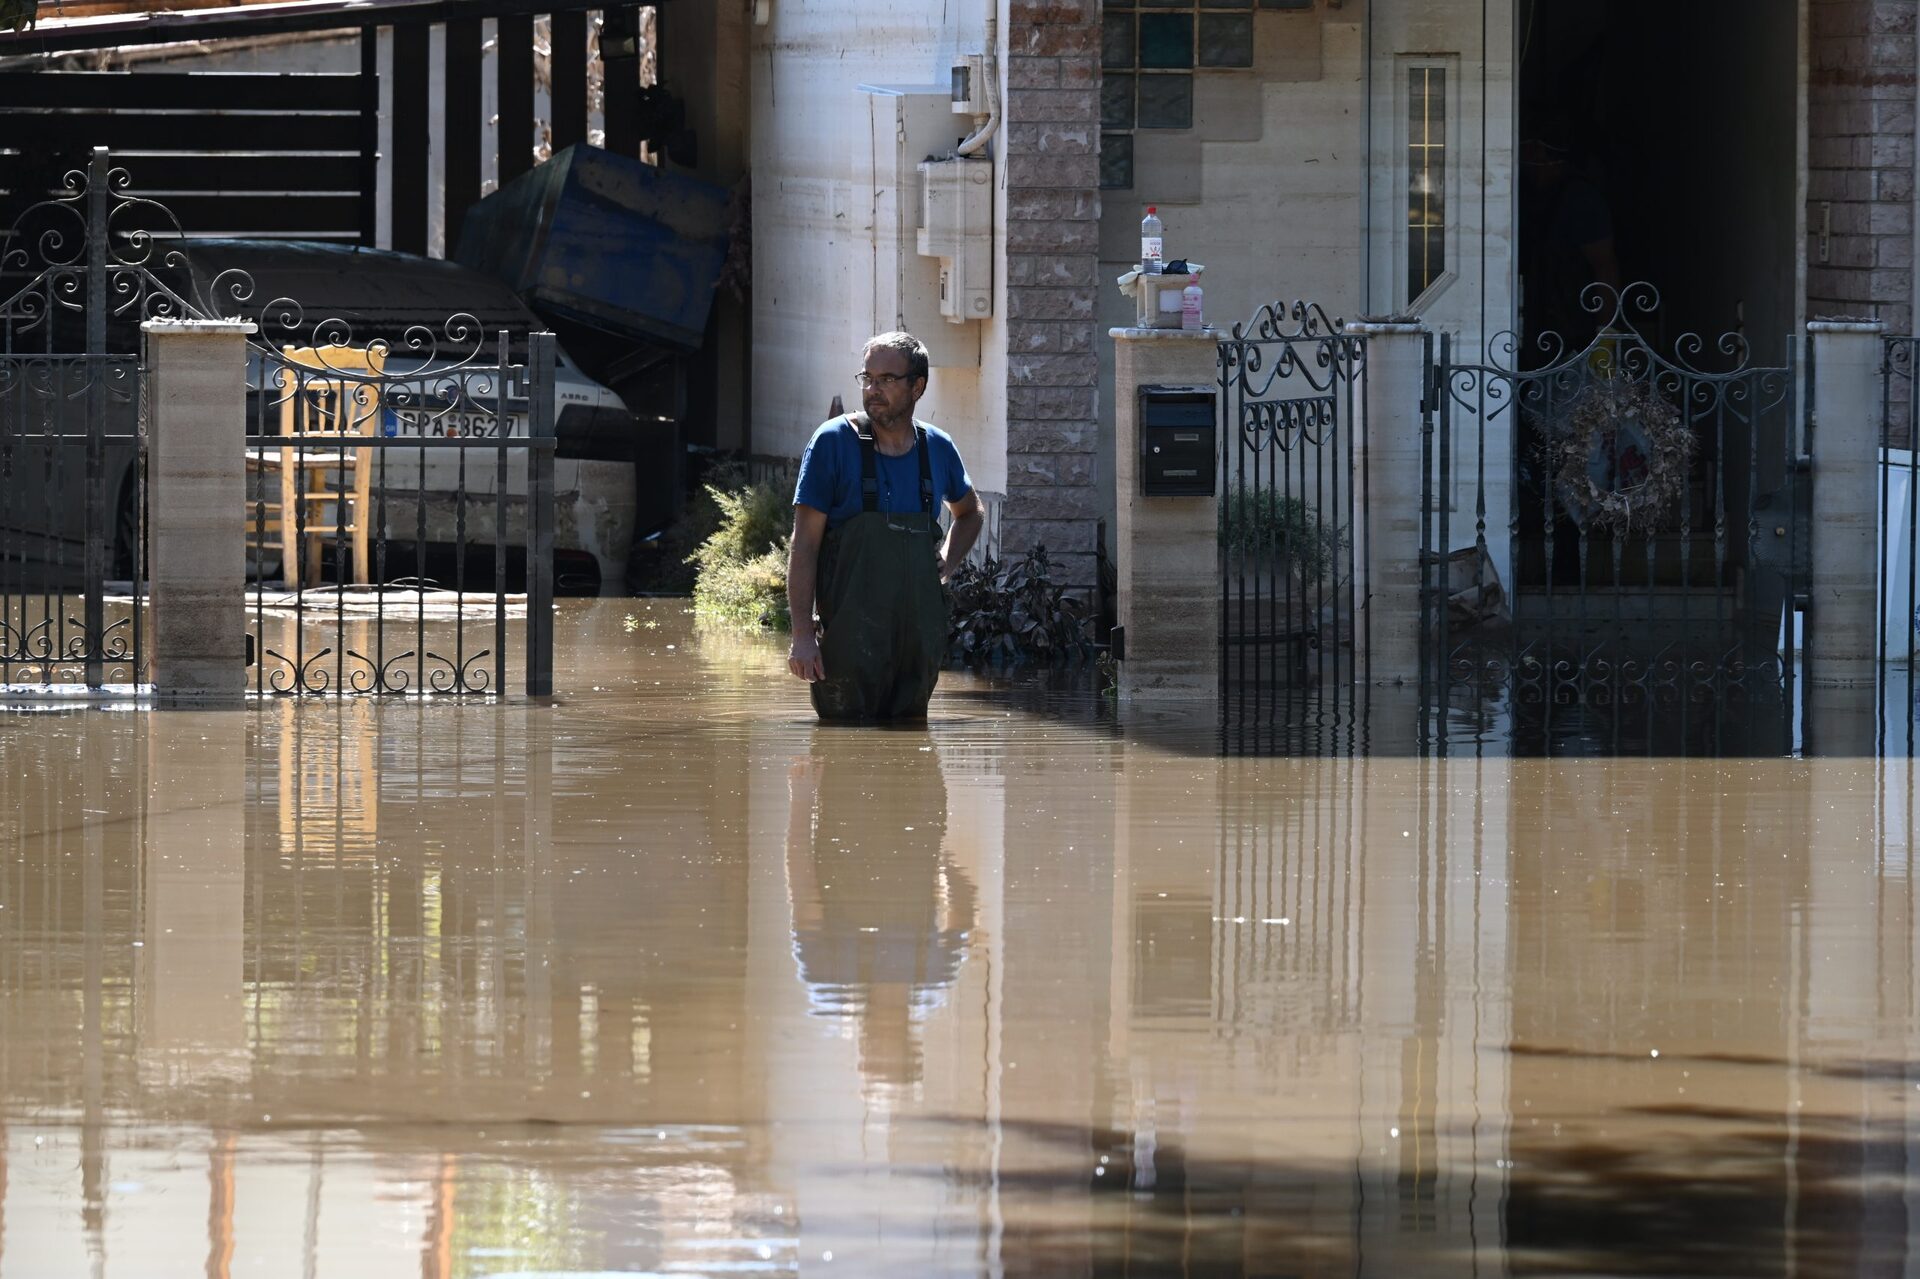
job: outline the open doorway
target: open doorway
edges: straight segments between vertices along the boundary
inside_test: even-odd
[[[1657,313],[1635,324],[1656,349],[1670,354],[1682,334],[1703,338],[1701,357],[1726,363],[1717,343],[1722,333],[1740,336],[1754,364],[1785,364],[1789,335],[1797,328],[1798,4],[1726,0],[1614,0],[1585,6],[1520,0],[1518,93],[1523,154],[1530,139],[1564,151],[1574,207],[1564,208],[1565,193],[1542,191],[1535,167],[1522,164],[1519,225],[1523,336],[1532,337],[1570,312],[1564,292],[1586,261],[1567,237],[1606,228],[1620,281],[1652,284],[1662,300]]]
[[[1539,385],[1546,396],[1522,417],[1516,605],[1532,590],[1579,586],[1626,594],[1657,617],[1662,595],[1706,589],[1730,597],[1747,584],[1749,515],[1783,480],[1792,379],[1762,379],[1745,388],[1660,370],[1659,361],[1709,376],[1788,366],[1799,322],[1799,6],[1723,0],[1613,0],[1589,6],[1518,0],[1519,178],[1518,182],[1519,358],[1522,369],[1557,367],[1599,342],[1580,378]],[[1673,488],[1642,509],[1659,515],[1612,527],[1585,517],[1588,499],[1643,492],[1652,448],[1648,413],[1671,412],[1693,435],[1692,457],[1669,468]],[[1597,378],[1617,388],[1632,380],[1667,409],[1648,403],[1600,430],[1587,453],[1576,383]],[[1610,322],[1636,333],[1644,348],[1603,335]],[[1771,598],[1752,591],[1745,609],[1757,617],[1773,609]],[[1741,398],[1785,387],[1763,406]]]

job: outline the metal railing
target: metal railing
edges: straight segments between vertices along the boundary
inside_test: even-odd
[[[343,324],[317,327],[329,340],[311,348],[255,349],[248,386],[250,621],[257,658],[252,683],[258,695],[497,695],[508,691],[511,666],[522,669],[527,695],[551,694],[554,508],[554,342],[551,333],[531,334],[523,360],[515,360],[509,334],[482,343],[471,317],[455,316],[440,336],[416,332],[400,343],[355,348]],[[513,621],[523,622],[524,643],[513,661]],[[450,355],[436,337],[456,344]]]
[[[1335,714],[1357,678],[1366,678],[1364,641],[1355,667],[1358,569],[1354,521],[1362,483],[1355,449],[1365,405],[1357,394],[1367,343],[1314,304],[1268,305],[1218,343],[1221,429],[1218,532],[1221,585],[1221,703],[1230,721],[1243,724],[1287,713],[1304,689],[1313,688],[1316,714]]]

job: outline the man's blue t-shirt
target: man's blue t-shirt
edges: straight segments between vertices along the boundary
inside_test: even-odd
[[[844,415],[822,424],[815,432],[801,460],[794,502],[826,512],[829,529],[836,528],[862,511],[860,446],[856,429]],[[876,450],[877,507],[881,512],[909,513],[921,510],[918,446],[903,456],[893,458]],[[953,440],[944,431],[923,422],[916,422],[925,432],[938,517],[941,504],[964,498],[973,487]]]

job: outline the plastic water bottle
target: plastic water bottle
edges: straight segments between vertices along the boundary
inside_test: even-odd
[[[1203,328],[1203,293],[1197,272],[1190,277],[1181,294],[1181,329],[1191,331],[1197,331]]]
[[[1154,206],[1149,206],[1146,215],[1141,224],[1141,269],[1143,273],[1162,274],[1164,265],[1163,246],[1163,228]]]

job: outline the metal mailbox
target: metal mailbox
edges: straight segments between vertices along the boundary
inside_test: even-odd
[[[1148,385],[1139,388],[1139,466],[1142,495],[1152,497],[1210,497],[1216,495],[1216,431],[1217,391],[1212,387]]]

